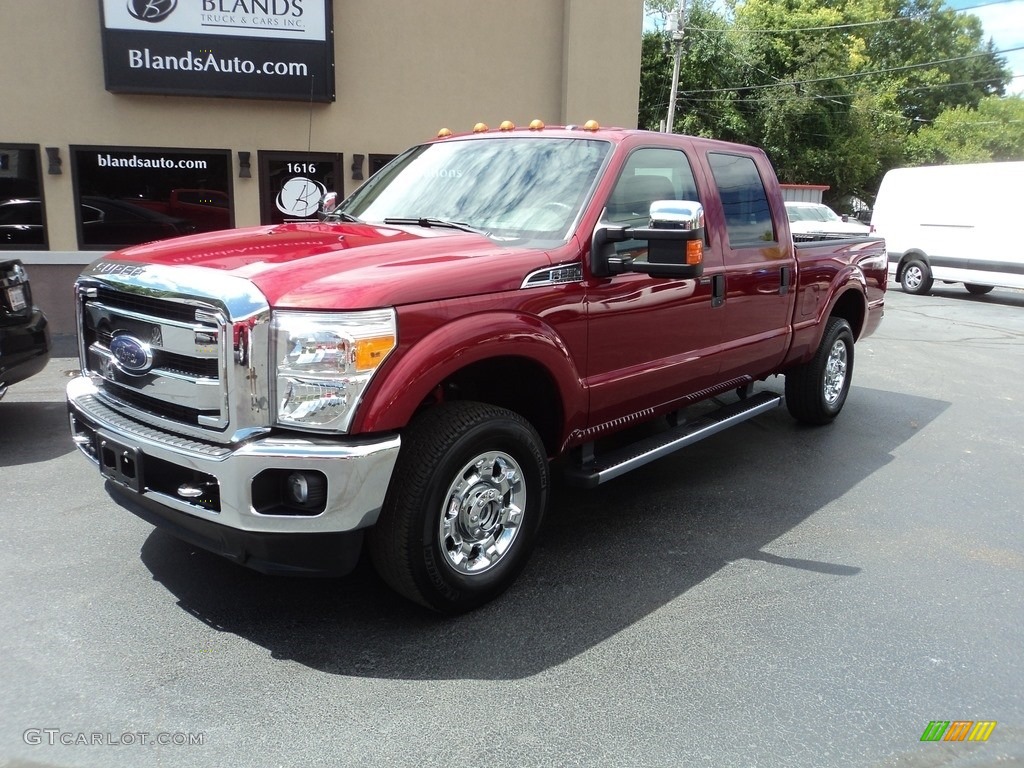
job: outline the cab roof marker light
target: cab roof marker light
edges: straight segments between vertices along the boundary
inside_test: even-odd
[[[443,128],[437,132],[437,138],[445,138],[449,137],[453,135],[453,132],[447,128]]]
[[[512,131],[516,128],[513,122],[508,120],[504,120],[499,126],[499,130],[505,132]]]
[[[530,122],[529,127],[530,131],[537,131],[545,129],[545,124],[539,119],[535,119]]]
[[[489,130],[488,126],[484,122],[479,122],[474,125],[473,130],[474,133],[480,133],[485,132]]]
[[[600,128],[599,123],[595,120],[589,120],[583,125],[583,130],[591,132],[597,132]]]

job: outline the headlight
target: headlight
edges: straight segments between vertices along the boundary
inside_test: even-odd
[[[397,343],[396,315],[392,309],[383,309],[360,312],[322,313],[279,311],[273,313],[273,327],[276,373],[276,422],[283,426],[343,432],[348,429],[357,404],[375,372]]]

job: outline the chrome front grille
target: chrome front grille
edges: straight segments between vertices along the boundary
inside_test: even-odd
[[[196,305],[180,302],[173,302],[155,298],[149,296],[126,293],[106,288],[97,288],[96,297],[99,302],[131,312],[153,315],[183,322],[191,322],[195,317]]]
[[[222,346],[227,326],[226,319],[216,323],[199,321],[195,315],[211,317],[213,308],[206,312],[192,308],[192,321],[174,319],[181,315],[182,306],[174,302],[149,302],[145,312],[128,310],[86,295],[83,305],[82,335],[86,353],[86,371],[105,379],[107,392],[130,406],[194,426],[222,428],[227,424],[226,401],[226,382],[220,375],[220,361],[226,357]],[[111,351],[111,344],[115,338],[125,336],[149,348],[153,363],[144,371],[133,371],[124,367]]]
[[[94,381],[106,405],[142,423],[216,442],[233,442],[267,430],[270,424],[266,353],[268,349],[269,306],[250,282],[214,271],[183,267],[127,266],[112,262],[97,262],[77,282],[78,314],[82,371]],[[183,278],[194,277],[195,290],[188,290]],[[110,267],[123,267],[111,274]]]

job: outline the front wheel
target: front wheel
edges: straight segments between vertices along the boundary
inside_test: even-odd
[[[519,415],[504,409],[475,402],[456,402],[437,406],[416,419],[403,435],[402,447],[378,522],[369,535],[369,553],[377,571],[389,585],[404,596],[434,610],[453,614],[471,610],[500,595],[514,580],[528,559],[544,512],[548,488],[548,467],[544,449],[536,430]]]
[[[966,290],[972,295],[983,295],[988,293],[993,290],[993,286],[981,285],[980,284],[964,283]]]
[[[787,407],[793,417],[802,422],[817,425],[830,423],[839,414],[845,403],[851,383],[854,358],[854,340],[851,328],[845,319],[833,317],[828,320],[824,334],[815,355],[809,362],[788,371],[785,378],[785,394]]]
[[[900,282],[903,290],[908,293],[918,295],[927,293],[932,288],[933,278],[930,269],[927,264],[920,260],[915,259],[906,264],[900,276]]]

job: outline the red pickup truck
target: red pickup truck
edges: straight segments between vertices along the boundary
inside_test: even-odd
[[[887,264],[884,241],[867,237],[794,244],[777,179],[763,151],[700,138],[587,126],[551,128],[536,124],[437,137],[400,155],[318,223],[296,223],[187,237],[129,248],[93,262],[76,282],[82,374],[67,386],[74,443],[98,465],[115,502],[188,541],[268,573],[339,574],[353,568],[364,542],[381,577],[402,594],[442,613],[470,610],[504,591],[523,566],[541,530],[552,466],[564,467],[570,482],[590,488],[785,402],[797,420],[823,425],[840,413],[850,389],[855,341],[873,332],[882,316]],[[786,395],[752,391],[756,381],[784,373]]]

